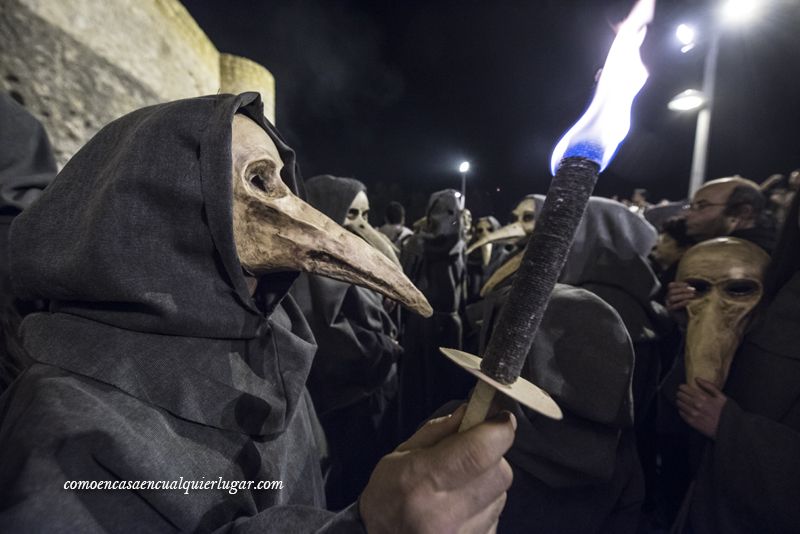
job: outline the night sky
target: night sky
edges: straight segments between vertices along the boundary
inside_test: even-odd
[[[459,161],[466,159],[472,162],[467,188],[467,206],[477,216],[495,214],[501,221],[524,194],[547,192],[550,154],[559,137],[581,116],[592,96],[594,80],[614,37],[613,26],[625,17],[633,1],[493,0],[358,0],[228,1],[183,0],[184,4],[220,51],[248,57],[270,69],[277,80],[277,125],[297,153],[305,178],[322,173],[355,177],[369,186],[373,224],[382,224],[382,207],[392,198],[405,203],[410,221],[422,215],[430,192],[449,187],[460,188]],[[707,178],[738,174],[760,182],[772,173],[787,173],[800,166],[800,0],[765,0],[756,20],[745,27],[724,27],[721,39]],[[711,2],[661,0],[643,47],[643,57],[651,76],[634,104],[631,133],[599,180],[596,195],[629,197],[635,187],[647,188],[651,201],[684,199],[688,186],[696,113],[679,114],[665,108],[670,98],[686,88],[700,89],[705,43],[683,55],[673,32],[678,23],[691,20],[699,31],[712,20]]]

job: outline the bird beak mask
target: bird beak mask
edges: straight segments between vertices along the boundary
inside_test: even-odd
[[[266,132],[253,121],[238,113],[234,118],[232,126],[233,232],[239,260],[244,270],[255,276],[282,271],[302,271],[320,275],[372,289],[426,317],[433,313],[426,299],[393,262],[363,239],[350,232],[293,194],[282,180],[280,174],[283,164],[275,144]]]

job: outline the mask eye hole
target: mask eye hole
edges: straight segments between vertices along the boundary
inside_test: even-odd
[[[523,217],[523,222],[528,223],[534,221],[534,217],[535,218],[533,213],[525,213]]]
[[[758,292],[760,288],[758,283],[753,280],[732,280],[727,282],[723,285],[723,289],[726,294],[732,297],[744,297],[752,295]]]
[[[709,292],[711,288],[711,283],[707,281],[700,279],[686,279],[685,282],[695,289],[695,295],[698,297],[702,296]]]
[[[277,177],[275,164],[272,161],[262,160],[249,165],[247,169],[245,175],[248,181],[252,187],[260,191],[269,195],[279,195],[281,188],[280,178]]]
[[[356,209],[349,209],[347,213],[347,218],[351,220],[353,220],[357,218],[360,212]]]
[[[250,183],[257,189],[261,191],[266,193],[267,191],[266,183],[261,175],[257,173],[253,173],[249,179]]]
[[[510,223],[514,223],[518,222],[519,219],[517,215],[516,214],[512,214],[509,219]]]

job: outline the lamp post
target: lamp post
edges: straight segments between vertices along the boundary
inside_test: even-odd
[[[692,197],[695,191],[701,187],[705,179],[712,113],[714,105],[714,95],[719,45],[719,30],[715,27],[712,31],[708,50],[705,56],[702,87],[702,92],[705,96],[705,104],[698,112],[692,161],[689,184],[688,198]]]
[[[708,46],[704,61],[702,91],[690,90],[682,92],[671,100],[667,107],[674,110],[685,111],[699,108],[697,119],[688,194],[689,198],[701,187],[705,179],[712,113],[714,105],[714,97],[721,25],[719,21],[714,21],[709,33]],[[757,9],[756,0],[728,0],[721,7],[721,15],[726,22],[742,22],[752,17]],[[682,23],[676,30],[676,36],[684,46],[680,50],[685,53],[693,49],[695,45],[694,29]]]
[[[697,117],[693,153],[688,192],[688,198],[692,197],[695,191],[700,188],[705,178],[710,131],[717,62],[719,46],[719,30],[715,27],[712,31],[704,62],[703,78],[701,91],[690,89],[682,92],[675,96],[668,104],[670,110],[683,112],[699,109]],[[693,49],[695,45],[693,29],[682,23],[676,31],[676,35],[683,45],[681,51],[685,53]]]
[[[466,178],[466,174],[470,168],[470,162],[466,161],[462,161],[459,166],[459,171],[461,174],[461,208],[463,209],[465,206],[465,194]]]

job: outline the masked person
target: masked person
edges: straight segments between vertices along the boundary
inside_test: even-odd
[[[531,195],[526,195],[511,212],[508,225],[494,229],[490,232],[481,232],[481,236],[472,241],[467,251],[470,276],[468,282],[468,298],[464,311],[466,320],[465,335],[465,351],[478,354],[480,335],[485,308],[484,297],[489,294],[518,267],[522,254],[535,225],[536,214],[542,203]],[[487,264],[482,263],[487,256],[489,259]]]
[[[316,346],[305,319],[287,291],[301,269],[374,288],[423,313],[430,313],[423,298],[385,256],[296,197],[295,156],[266,119],[257,93],[188,99],[140,109],[107,125],[73,157],[40,199],[13,221],[10,243],[12,281],[20,294],[50,300],[49,312],[29,315],[20,326],[25,349],[35,362],[12,385],[2,399],[0,427],[0,523],[11,531],[148,531],[381,532],[465,527],[489,530],[499,514],[511,476],[500,457],[513,439],[511,416],[453,436],[463,410],[448,419],[432,422],[378,464],[359,500],[340,514],[327,513],[305,382]]]
[[[502,247],[495,247],[493,242],[488,241],[483,245],[472,249],[471,253],[467,255],[468,287],[467,302],[473,302],[480,298],[480,290],[486,279],[486,272],[490,266],[494,264],[501,252]],[[475,224],[470,244],[480,241],[488,240],[494,232],[500,228],[500,224],[494,216],[480,217]]]
[[[796,197],[789,211],[777,246],[764,278],[764,292],[753,322],[734,355],[723,387],[701,377],[680,387],[677,400],[681,416],[704,439],[705,451],[692,488],[688,494],[674,531],[695,533],[794,532],[800,524],[800,510],[797,506],[797,497],[800,493],[800,398],[800,322],[800,220],[800,197]],[[742,295],[731,295],[731,300],[750,299],[750,291]],[[741,285],[737,281],[730,289],[753,287],[751,283]],[[695,300],[705,299],[702,290]]]
[[[525,248],[534,228],[537,214],[541,208],[543,202],[541,196],[526,195],[511,212],[508,224],[471,243],[467,250],[468,256],[476,250],[492,245],[492,252],[497,254],[486,268],[484,285],[480,290],[480,295],[485,296],[517,269]]]
[[[425,419],[428,415],[449,400],[462,398],[475,383],[445,358],[438,351],[439,346],[457,348],[462,348],[462,324],[460,313],[465,293],[466,269],[464,254],[465,244],[460,199],[456,190],[448,189],[431,194],[426,211],[424,227],[407,241],[400,257],[404,271],[430,302],[433,309],[433,317],[427,319],[409,314],[405,317],[402,341],[404,352],[400,367],[401,391],[400,395],[401,435],[410,435]]]
[[[0,341],[0,394],[28,363],[17,337],[17,330],[22,317],[30,312],[43,309],[45,303],[34,301],[24,301],[13,296],[8,271],[8,236],[10,224],[16,216],[33,203],[56,175],[57,168],[47,133],[39,121],[7,94],[0,92],[0,262],[0,312],[2,316],[2,329]]]
[[[396,361],[403,350],[397,342],[397,328],[383,307],[380,295],[366,288],[321,276],[302,273],[290,291],[308,322],[318,346],[307,384],[321,423],[327,436],[330,455],[330,471],[325,479],[328,508],[342,509],[355,500],[365,485],[374,466],[383,454],[393,447],[396,421],[391,418],[398,386]],[[393,260],[397,260],[387,239],[370,226],[368,220],[369,204],[364,184],[354,179],[322,175],[306,180],[305,185],[309,204],[364,239]]]

